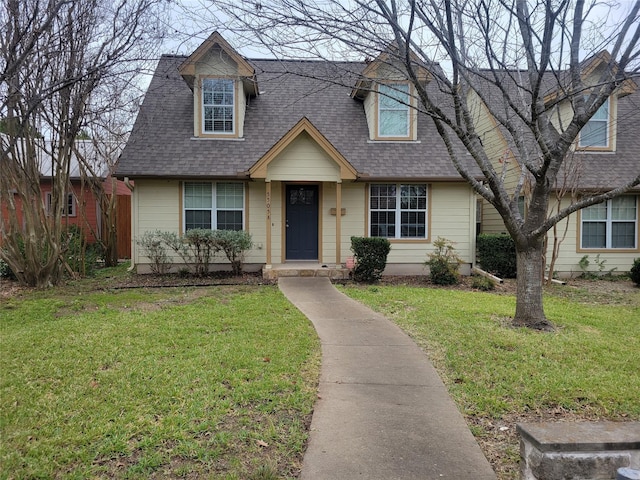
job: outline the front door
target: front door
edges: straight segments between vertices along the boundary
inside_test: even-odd
[[[318,185],[286,185],[286,260],[318,260]]]

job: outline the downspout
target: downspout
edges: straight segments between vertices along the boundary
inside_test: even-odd
[[[135,269],[135,253],[134,230],[134,225],[135,221],[133,213],[131,216],[131,234],[132,232],[131,239],[131,261],[130,266],[126,271],[131,272]],[[129,177],[125,177],[124,182],[125,186],[129,189],[132,194],[132,198],[134,195],[134,185],[130,183]],[[132,201],[131,205],[133,210],[134,201]]]

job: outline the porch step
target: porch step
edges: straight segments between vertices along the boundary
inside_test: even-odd
[[[274,265],[269,268],[265,266],[262,270],[263,278],[272,280],[281,277],[327,277],[333,280],[344,280],[349,279],[350,270],[341,266],[313,264],[309,265],[305,264],[300,265],[294,264],[282,264],[280,265]]]

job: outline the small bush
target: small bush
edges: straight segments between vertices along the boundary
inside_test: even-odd
[[[1,259],[0,260],[0,278],[15,279],[17,279],[16,278],[13,272],[7,263]]]
[[[630,277],[633,282],[637,285],[640,286],[640,258],[636,258],[630,270]]]
[[[582,271],[580,277],[586,279],[612,278],[614,273],[618,269],[615,267],[605,272],[606,259],[600,259],[600,254],[597,254],[593,260],[593,262],[589,260],[589,255],[584,255],[579,261],[579,266]],[[591,270],[590,267],[592,264],[596,266],[596,270]]]
[[[496,285],[494,280],[490,278],[482,276],[474,276],[472,279],[472,288],[484,291],[490,291],[494,290]]]
[[[241,274],[243,268],[245,253],[252,248],[253,244],[251,235],[247,232],[241,230],[237,231],[231,230],[216,230],[213,237],[217,249],[225,253],[226,257],[231,262],[232,272],[236,275]]]
[[[215,255],[220,249],[213,231],[208,229],[191,229],[186,231],[184,238],[185,242],[191,250],[191,254],[195,268],[195,275],[202,276],[208,274],[211,261]]]
[[[184,264],[193,266],[193,273],[198,276],[203,276],[209,273],[209,266],[215,254],[219,251],[212,231],[208,229],[189,229],[182,237],[175,232],[159,232],[160,239],[183,260]]]
[[[477,239],[477,245],[478,261],[482,268],[490,273],[502,278],[515,278],[517,273],[517,267],[515,243],[509,235],[500,234],[496,235],[492,234],[480,234]]]
[[[87,244],[86,237],[80,228],[76,225],[72,225],[63,233],[62,244],[64,251],[64,260],[73,273],[82,276],[87,276],[92,274],[97,266],[98,261],[102,256],[102,250],[99,244]]]
[[[355,281],[371,283],[378,281],[381,277],[386,266],[387,258],[391,248],[390,242],[386,238],[378,237],[351,237],[351,249],[354,254],[356,262],[353,272],[353,277]]]
[[[453,242],[439,236],[435,242],[434,240],[435,251],[427,256],[430,258],[425,263],[430,268],[430,278],[433,283],[437,285],[454,285],[459,283],[459,268],[461,260],[457,255]]]
[[[150,267],[153,273],[158,274],[166,274],[171,268],[170,259],[167,254],[163,239],[163,232],[157,230],[152,232],[147,230],[136,243],[142,248],[144,255],[148,257],[151,261]]]

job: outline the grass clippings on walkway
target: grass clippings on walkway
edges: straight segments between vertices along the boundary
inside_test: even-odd
[[[43,291],[25,291],[1,301],[0,407],[1,412],[0,478],[201,478],[246,479],[295,478],[299,470],[316,393],[319,365],[319,343],[310,323],[272,286],[242,286],[91,291],[80,282],[68,288]]]
[[[511,328],[510,318],[515,308],[515,298],[510,295],[403,286],[372,286],[368,287],[344,287],[344,292],[387,316],[412,336],[430,357],[501,479],[518,479],[519,447],[515,427],[517,421],[564,420],[640,420],[640,294],[638,290],[616,294],[609,304],[604,296],[598,304],[588,290],[560,287],[549,289],[544,301],[547,315],[558,326],[555,334]]]

